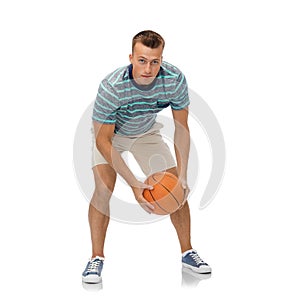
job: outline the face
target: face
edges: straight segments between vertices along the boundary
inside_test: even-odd
[[[154,49],[148,47],[144,45],[140,42],[135,44],[133,54],[129,54],[130,61],[133,66],[132,74],[134,79],[138,84],[143,85],[147,85],[151,84],[157,75],[160,69],[160,66],[162,62],[162,51],[163,53],[162,45]]]

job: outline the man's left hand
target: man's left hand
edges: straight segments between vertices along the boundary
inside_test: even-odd
[[[180,181],[183,189],[184,191],[184,199],[182,203],[179,208],[180,209],[184,206],[188,198],[190,191],[190,189],[187,183],[187,180],[185,179],[181,179]]]

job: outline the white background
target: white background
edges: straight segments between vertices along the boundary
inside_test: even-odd
[[[1,298],[14,299],[27,297],[48,299],[63,298],[141,299],[185,297],[207,299],[227,298],[234,299],[272,298],[299,299],[299,239],[299,141],[300,59],[299,31],[300,23],[297,1],[154,1],[2,1],[0,7],[1,48],[1,108],[0,112],[1,148],[0,164],[1,180],[1,258]],[[90,242],[87,215],[88,204],[79,190],[73,170],[72,156],[74,135],[81,115],[95,97],[100,80],[109,72],[128,63],[132,36],[139,31],[149,28],[160,32],[166,39],[165,60],[177,65],[186,75],[190,87],[208,103],[219,120],[225,137],[227,154],[226,171],[222,187],[211,205],[201,211],[197,209],[198,199],[191,200],[192,230],[193,244],[200,254],[214,268],[211,279],[201,281],[195,289],[181,288],[180,252],[176,236],[168,219],[148,225],[135,226],[112,221],[108,231],[105,267],[103,271],[103,289],[92,294],[81,286],[81,273],[90,255]]]

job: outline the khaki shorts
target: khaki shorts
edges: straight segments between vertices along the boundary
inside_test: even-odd
[[[153,173],[165,170],[177,166],[168,146],[164,141],[160,133],[160,129],[164,126],[160,123],[156,122],[150,130],[143,134],[138,136],[126,136],[115,134],[112,140],[112,144],[115,149],[120,153],[127,151],[131,152],[134,157],[145,175],[148,176]],[[95,143],[95,139],[93,139],[92,160],[92,167],[101,164],[107,164],[107,162],[97,148]]]

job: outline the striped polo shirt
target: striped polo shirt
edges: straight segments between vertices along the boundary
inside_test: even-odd
[[[190,102],[189,100],[188,89],[185,77],[181,71],[176,67],[164,61],[161,65],[160,70],[153,82],[148,85],[138,85],[134,80],[132,74],[132,65],[120,68],[116,70],[104,78],[100,84],[94,106],[92,119],[97,122],[105,124],[115,124],[115,133],[122,135],[138,135],[147,131],[154,125],[156,118],[158,112],[169,106],[174,110],[180,110],[188,106]]]

